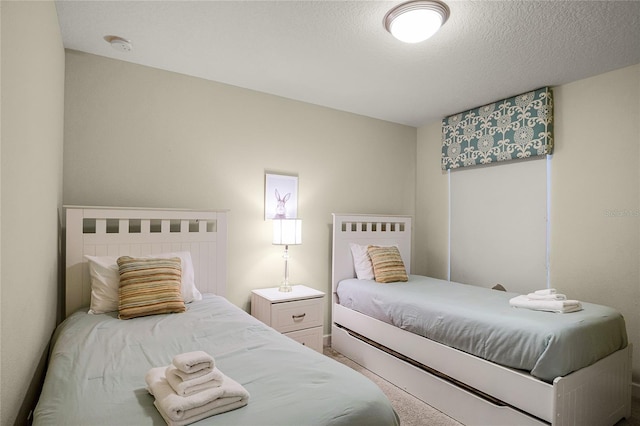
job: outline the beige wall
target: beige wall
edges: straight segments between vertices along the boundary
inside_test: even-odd
[[[64,85],[64,54],[54,2],[3,2],[1,17],[2,64],[1,83],[2,100],[1,153],[1,299],[1,373],[0,398],[2,409],[0,421],[1,425],[24,424],[38,393],[50,337],[55,326],[58,303],[59,227],[58,212],[62,199],[62,154]]]
[[[640,382],[640,112],[640,64],[554,88],[555,150],[552,161],[551,220],[550,260],[551,264],[551,285],[573,298],[615,307],[625,315],[629,339],[634,345],[634,382]],[[416,214],[416,247],[422,247],[421,257],[415,263],[422,273],[439,277],[446,277],[447,242],[445,225],[447,220],[447,176],[440,171],[440,122],[418,129],[418,151]]]
[[[228,299],[247,310],[251,289],[278,285],[283,275],[282,247],[271,245],[271,223],[264,220],[264,171],[299,174],[299,215],[303,220],[303,245],[290,247],[290,280],[328,292],[330,288],[331,236],[331,212],[414,214],[416,129],[226,85],[74,51],[66,51],[66,76],[64,171],[64,204],[124,206],[230,209]],[[328,334],[330,297],[327,293],[325,330]]]
[[[448,177],[441,169],[440,165],[441,151],[441,138],[442,132],[441,123],[437,122],[417,129],[416,208],[416,216],[414,222],[414,260],[412,264],[412,272],[442,279],[448,279],[448,252],[449,248],[448,233],[449,220],[448,213]]]
[[[573,297],[616,307],[625,316],[629,338],[634,345],[634,382],[640,382],[640,197],[640,64],[592,78],[554,88],[556,146],[552,162],[551,224],[551,284]]]

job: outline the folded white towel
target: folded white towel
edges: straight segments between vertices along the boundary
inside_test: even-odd
[[[166,367],[160,367],[149,370],[145,377],[149,392],[156,398],[154,404],[168,424],[185,425],[207,417],[241,407],[247,404],[250,396],[248,392],[238,383],[223,374],[223,385],[218,387],[210,388],[186,397],[177,395],[166,379],[165,373]]]
[[[212,387],[220,387],[223,383],[223,375],[216,367],[208,373],[192,379],[184,380],[177,374],[181,372],[172,364],[166,367],[165,376],[169,384],[178,395],[183,396],[188,396]]]
[[[558,293],[552,294],[544,295],[533,293],[528,293],[527,297],[532,300],[567,300],[567,299],[566,295]]]
[[[203,351],[194,351],[192,352],[188,352],[177,355],[173,358],[172,363],[174,366],[183,372],[188,374],[197,372],[207,368],[212,369],[216,366],[212,356]]]
[[[173,370],[174,374],[181,378],[184,381],[196,379],[202,376],[209,374],[214,370],[210,368],[205,368],[201,370],[191,373],[186,373],[180,370],[172,364],[171,365],[175,367],[175,370]]]
[[[532,300],[524,295],[513,297],[509,302],[510,305],[515,307],[541,311],[545,311],[561,313],[568,313],[582,310],[581,302],[574,300]]]
[[[168,426],[184,426],[201,420],[211,416],[236,409],[247,405],[248,400],[240,400],[234,403],[230,403],[222,407],[206,412],[202,413],[198,415],[194,415],[186,419],[179,421],[175,421],[171,420],[163,410],[161,406],[154,400],[154,405],[165,421]]]
[[[534,294],[541,295],[549,295],[556,294],[556,289],[554,288],[549,288],[547,289],[543,289],[535,291]]]

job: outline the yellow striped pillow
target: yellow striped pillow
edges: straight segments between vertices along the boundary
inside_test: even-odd
[[[128,319],[150,315],[185,312],[185,306],[181,291],[181,259],[177,257],[161,259],[157,258],[133,258],[126,255],[117,259],[120,279],[119,286],[119,319]]]
[[[401,256],[397,247],[393,246],[383,247],[369,245],[367,250],[372,262],[375,281],[381,283],[400,282],[398,281],[404,282],[408,281],[406,269]]]

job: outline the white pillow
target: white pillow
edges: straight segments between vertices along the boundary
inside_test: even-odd
[[[93,314],[98,314],[108,312],[117,311],[119,298],[118,294],[119,282],[119,271],[117,263],[118,256],[92,256],[87,255],[83,256],[88,260],[91,280],[91,303],[88,313]],[[181,292],[185,303],[189,303],[193,301],[202,300],[202,296],[195,284],[195,275],[190,252],[176,252],[172,253],[151,254],[142,256],[135,256],[142,258],[164,258],[179,257],[181,261],[182,273]]]
[[[355,271],[358,279],[369,280],[374,280],[374,276],[372,264],[370,257],[367,250],[368,245],[361,245],[354,243],[350,243],[351,252],[353,257]]]

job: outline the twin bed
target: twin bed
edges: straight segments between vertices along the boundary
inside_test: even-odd
[[[52,340],[49,364],[40,399],[34,413],[34,425],[160,425],[165,423],[146,388],[145,375],[152,368],[169,364],[175,355],[200,349],[212,355],[220,371],[242,385],[250,394],[249,403],[244,407],[209,417],[197,423],[204,425],[398,425],[399,421],[390,403],[376,385],[360,374],[280,334],[225,300],[227,251],[227,213],[222,211],[148,210],[68,207],[66,213],[66,310],[68,317],[56,330]],[[191,257],[196,286],[203,298],[186,304],[186,312],[146,316],[125,320],[118,319],[118,311],[88,314],[88,306],[100,312],[93,300],[89,267],[86,256],[104,259],[127,255],[137,257],[187,252]],[[103,297],[94,293],[94,299]]]
[[[612,425],[621,419],[630,417],[631,393],[631,353],[622,316],[612,308],[584,303],[582,311],[565,314],[535,311],[510,307],[509,300],[516,294],[410,275],[407,282],[382,283],[356,278],[357,257],[350,246],[397,246],[406,270],[410,272],[412,224],[409,216],[335,215],[333,219],[332,302],[332,347],[345,355],[466,425]]]

